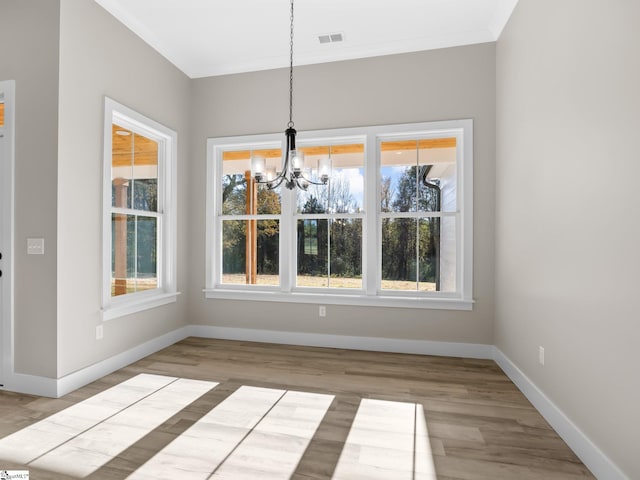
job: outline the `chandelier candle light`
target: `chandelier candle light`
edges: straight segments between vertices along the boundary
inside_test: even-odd
[[[299,188],[306,191],[310,184],[319,185],[326,185],[329,179],[329,174],[331,167],[330,158],[323,158],[318,161],[318,175],[316,180],[311,179],[311,171],[304,166],[304,152],[296,150],[296,132],[292,118],[293,106],[293,36],[294,2],[291,0],[290,33],[290,57],[289,80],[289,121],[285,130],[286,142],[286,148],[281,172],[276,172],[275,167],[267,168],[265,158],[257,155],[252,156],[251,163],[252,175],[256,183],[265,185],[270,189],[275,189],[283,183],[289,189]]]

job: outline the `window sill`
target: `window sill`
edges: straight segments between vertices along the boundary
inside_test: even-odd
[[[150,309],[176,302],[177,297],[181,292],[174,292],[170,293],[162,293],[123,300],[124,301],[115,301],[108,307],[101,310],[102,320],[105,321],[117,318]]]
[[[354,306],[409,308],[471,311],[475,300],[455,297],[439,298],[434,297],[383,295],[370,296],[362,294],[340,294],[323,292],[319,293],[297,292],[288,293],[264,291],[257,291],[222,289],[204,289],[205,297],[209,299],[218,299],[252,301],[264,301],[288,303],[305,303]]]

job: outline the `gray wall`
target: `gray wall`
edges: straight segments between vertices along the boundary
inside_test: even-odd
[[[189,319],[194,324],[299,332],[488,344],[493,344],[494,290],[495,44],[473,46],[300,67],[295,68],[294,118],[298,131],[319,129],[467,118],[474,118],[475,205],[474,218],[474,296],[476,303],[472,312],[330,306],[326,317],[319,321],[316,305],[206,300],[202,291],[205,281],[205,205],[206,139],[210,137],[277,132],[284,131],[288,118],[288,69],[283,69],[194,80],[192,95],[193,132],[192,139],[193,164],[190,173],[192,229],[190,262]]]
[[[49,377],[56,377],[56,247],[57,217],[56,192],[58,133],[58,75],[60,3],[56,0],[1,0],[0,8],[0,80],[16,80],[15,176],[14,283],[15,349],[15,368],[17,372]],[[45,238],[45,255],[27,255],[26,242],[29,237]]]
[[[103,118],[105,95],[177,131],[178,139],[178,291],[186,289],[188,234],[188,140],[190,80],[182,73],[94,2],[85,0],[61,0],[59,150],[58,181],[58,333],[58,377],[62,376],[127,350],[186,324],[185,296],[179,296],[176,303],[104,322],[104,340],[95,341],[95,327],[101,323],[102,218]]]
[[[640,225],[638,207],[640,104],[640,2],[629,0],[609,2],[593,0],[521,0],[497,44],[497,199],[496,257],[497,265],[496,344],[581,430],[631,478],[639,478],[638,441],[640,386],[638,343],[640,335],[636,298],[640,289]],[[545,348],[546,360],[544,368],[537,363],[538,345]]]

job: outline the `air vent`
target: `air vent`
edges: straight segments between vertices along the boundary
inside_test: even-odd
[[[329,34],[323,34],[318,36],[318,39],[320,44],[324,44],[342,42],[343,40],[343,34],[341,33],[333,33]]]

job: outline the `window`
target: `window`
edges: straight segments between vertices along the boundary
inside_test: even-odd
[[[176,133],[153,121],[110,99],[105,98],[105,132],[104,185],[103,208],[104,212],[103,291],[103,319],[109,319],[175,301],[176,289],[175,272],[175,171]]]
[[[456,245],[457,173],[456,163],[457,137],[423,138],[416,136],[409,140],[385,140],[380,142],[380,205],[382,261],[381,270],[381,289],[391,291],[404,290],[409,291],[456,292]]]
[[[287,190],[283,185],[271,191],[251,178],[251,158],[257,155],[265,158],[267,171],[280,170],[284,144],[284,134],[208,139],[207,297],[323,303],[462,309],[471,309],[472,302],[472,120],[455,121],[298,133],[297,147],[304,152],[305,168],[312,171],[319,169],[320,161],[330,160],[331,170],[329,185],[310,185],[307,190]]]
[[[318,168],[319,162],[324,158],[329,158],[331,167],[331,181],[326,185],[310,185],[307,191],[296,189],[296,221],[297,237],[296,248],[297,256],[295,286],[300,287],[326,288],[333,289],[362,289],[362,233],[364,213],[364,143],[332,144],[328,142],[299,148],[305,155],[305,162],[310,169]],[[337,142],[341,139],[337,138],[333,142]]]

